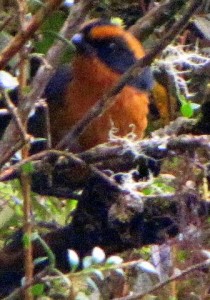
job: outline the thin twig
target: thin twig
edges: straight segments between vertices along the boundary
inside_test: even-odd
[[[24,235],[28,242],[24,244],[24,259],[25,277],[26,283],[33,281],[33,273],[34,265],[33,267],[32,233],[32,225],[31,214],[32,210],[31,203],[31,185],[30,174],[22,170],[20,180],[21,178],[21,183],[23,199],[23,203]],[[28,62],[27,55],[28,50],[25,44],[19,51],[20,60],[19,69],[19,95],[20,101],[23,101],[22,92],[26,85],[27,81],[27,66]],[[19,13],[20,33],[24,34],[25,30],[27,27],[27,20],[26,18],[28,11],[26,0],[17,0],[18,5],[19,9]],[[24,300],[33,300],[34,298],[31,289],[26,289],[24,292]],[[29,145],[26,144],[22,149],[22,157],[27,159],[28,155]],[[26,121],[24,131],[28,130],[27,129]]]
[[[13,103],[10,98],[8,92],[4,90],[2,90],[2,93],[4,97],[4,102],[10,114],[14,120],[19,131],[21,136],[22,141],[25,143],[27,143],[29,140],[29,136],[28,136],[23,124],[19,116],[17,108]]]
[[[21,175],[21,183],[23,198],[23,203],[24,225],[24,235],[27,242],[24,245],[24,259],[25,273],[25,277],[26,283],[28,283],[32,281],[33,277],[33,261],[32,246],[32,242],[31,238],[32,234],[32,229],[31,208],[31,193],[30,176],[28,173],[22,172]],[[26,289],[24,294],[25,300],[32,300],[33,296],[30,289]]]

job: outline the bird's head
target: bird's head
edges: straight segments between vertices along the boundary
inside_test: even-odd
[[[110,22],[109,20],[97,19],[84,24],[79,33],[75,34],[72,38],[72,42],[76,48],[77,54],[87,57],[92,57],[96,58],[108,69],[116,74],[120,75],[126,72],[136,61],[144,56],[145,52],[141,44],[130,32],[125,30],[120,26]],[[149,91],[153,86],[153,75],[150,68],[144,68],[143,72],[127,83],[141,90]]]
[[[73,36],[72,41],[76,48],[77,53],[86,55],[87,56],[96,56],[104,63],[113,70],[121,74],[125,72],[128,68],[136,62],[136,60],[144,56],[144,52],[143,48],[140,43],[132,34],[122,28],[122,27],[105,20],[98,19],[85,24],[81,29],[80,32]]]

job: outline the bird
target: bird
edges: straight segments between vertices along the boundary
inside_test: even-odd
[[[74,58],[71,64],[62,65],[57,69],[47,85],[43,97],[47,99],[47,103],[49,108],[50,128],[53,148],[87,112],[103,95],[119,82],[121,76],[138,60],[145,55],[144,49],[140,42],[128,31],[121,26],[113,23],[106,19],[95,19],[85,23],[81,28],[80,31],[73,36],[71,40],[76,49]],[[149,98],[149,92],[153,86],[153,75],[150,67],[145,67],[142,72],[129,82],[117,96],[114,103],[104,114],[93,121],[73,145],[73,152],[78,152],[86,150],[108,141],[112,128],[115,128],[118,136],[123,137],[133,131],[136,138],[143,138],[147,125],[147,121]],[[28,123],[28,132],[36,137],[43,137],[43,115],[40,108],[34,114],[30,116]]]
[[[140,42],[129,32],[120,26],[103,19],[95,19],[84,24],[79,32],[74,35],[71,40],[76,49],[74,58],[71,65],[64,65],[59,67],[49,82],[45,90],[44,96],[47,100],[49,110],[51,134],[53,147],[61,140],[78,121],[82,119],[89,109],[110,89],[117,84],[123,74],[139,59],[145,55],[144,49]],[[110,132],[113,127],[116,128],[117,134],[122,137],[127,135],[132,129],[136,138],[142,138],[147,125],[147,121],[149,98],[149,92],[153,85],[153,75],[151,70],[148,66],[135,78],[130,81],[116,97],[114,105],[107,110],[104,114],[93,121],[75,143],[73,152],[78,152],[83,151],[108,141]],[[32,134],[34,126],[30,126]],[[37,129],[34,135],[37,136]]]

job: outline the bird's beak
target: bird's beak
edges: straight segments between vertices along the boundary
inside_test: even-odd
[[[81,33],[77,33],[72,37],[71,41],[76,48],[77,52],[81,53],[85,53],[87,55],[91,55],[95,53],[93,52],[95,52],[93,48],[86,40],[83,34]]]
[[[83,34],[79,33],[77,33],[74,35],[73,36],[71,40],[72,43],[77,47],[81,47],[81,46],[84,42],[84,38]]]

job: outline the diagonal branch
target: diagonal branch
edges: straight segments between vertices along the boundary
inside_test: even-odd
[[[59,7],[59,5],[64,1],[62,0],[48,0],[48,1],[33,17],[26,28],[24,32],[20,31],[11,41],[7,47],[0,53],[0,69],[1,69],[6,66],[8,62],[23,46],[32,36],[35,32],[46,19],[47,16],[53,11]]]
[[[181,10],[185,4],[186,6],[186,1],[184,0],[167,0],[165,1],[159,5],[154,6],[146,15],[137,21],[134,25],[129,28],[129,31],[137,38],[143,42],[150,34],[154,32],[154,29],[161,26],[174,17],[176,13]]]

